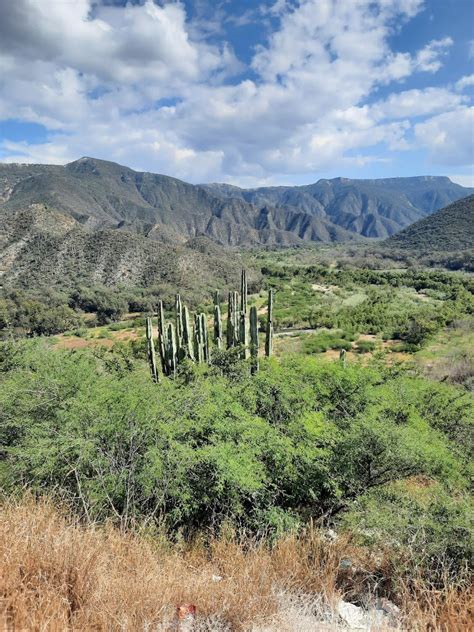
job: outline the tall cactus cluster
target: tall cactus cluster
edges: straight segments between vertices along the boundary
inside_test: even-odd
[[[161,370],[164,376],[174,376],[179,364],[185,360],[209,364],[211,360],[211,350],[205,313],[194,314],[193,329],[191,333],[189,309],[182,304],[181,297],[178,293],[175,299],[175,307],[174,322],[166,323],[162,301],[159,302],[158,309],[157,345],[161,362]],[[246,271],[242,269],[240,294],[234,291],[228,294],[226,341],[227,349],[238,347],[241,359],[251,359],[250,365],[252,374],[258,371],[259,365],[258,359],[259,343],[258,315],[256,305],[250,308],[249,320],[247,324],[247,302],[248,292]],[[224,345],[219,291],[215,291],[213,299],[213,336],[214,348],[221,350]],[[148,357],[152,378],[156,383],[160,380],[156,359],[152,317],[146,317],[146,330]],[[265,348],[266,357],[272,355],[273,325],[273,293],[270,289],[268,297],[268,305]]]

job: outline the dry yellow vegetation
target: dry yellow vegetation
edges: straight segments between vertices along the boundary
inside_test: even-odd
[[[374,580],[394,572],[388,561],[353,546],[347,537],[331,539],[318,530],[308,530],[304,536],[284,538],[270,547],[268,543],[237,539],[234,534],[191,543],[171,543],[164,537],[142,533],[124,533],[111,526],[85,525],[59,510],[49,501],[35,501],[30,498],[17,503],[10,502],[3,506],[0,519],[0,630],[96,630],[179,630],[174,621],[177,606],[196,604],[197,616],[193,630],[290,630],[298,609],[303,603],[315,622],[319,613],[331,611],[341,595],[348,596],[373,590]],[[400,577],[398,601],[402,608],[405,630],[468,630],[471,615],[469,591],[435,590],[415,582],[409,592]],[[336,623],[315,623],[315,627],[304,627],[305,630],[339,630]],[[346,571],[341,561],[352,560],[352,570]]]

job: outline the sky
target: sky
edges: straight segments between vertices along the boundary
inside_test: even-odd
[[[447,175],[463,185],[474,186],[474,0],[131,0],[0,0],[0,162],[64,164],[85,156],[115,161],[139,170],[166,174],[192,182],[226,182],[247,187],[280,184],[304,184],[331,177],[370,178],[422,175]]]

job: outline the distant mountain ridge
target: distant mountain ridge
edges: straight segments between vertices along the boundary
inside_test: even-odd
[[[353,180],[345,178],[323,179],[313,184],[300,186],[265,187],[254,189],[241,189],[232,185],[220,184],[202,185],[208,190],[225,199],[241,199],[256,205],[270,205],[278,208],[293,209],[311,216],[323,219],[346,230],[368,237],[380,238],[390,236],[406,226],[430,214],[455,200],[474,192],[474,190],[460,186],[444,176],[420,176],[405,178],[392,178],[365,180]]]
[[[228,185],[193,185],[168,176],[136,171],[115,163],[91,158],[83,158],[64,166],[0,164],[0,281],[15,284],[50,283],[153,284],[164,280],[175,286],[203,284],[213,276],[224,283],[235,275],[236,254],[224,249],[229,246],[298,245],[310,242],[338,242],[369,237],[386,237],[443,206],[474,191],[460,186],[443,177],[428,177],[375,180],[352,180],[341,178],[298,187],[270,187],[248,190]]]
[[[0,208],[3,214],[26,208],[32,204],[44,204],[71,216],[88,230],[116,229],[132,232],[160,241],[182,242],[199,235],[206,235],[222,245],[290,245],[311,241],[344,241],[362,236],[384,238],[455,200],[474,192],[452,182],[448,178],[428,176],[374,180],[352,180],[344,178],[321,180],[311,185],[242,189],[229,185],[193,185],[168,176],[136,171],[115,163],[91,158],[82,158],[65,166],[45,165],[16,165],[0,164]]]
[[[442,251],[462,251],[474,249],[474,195],[470,195],[451,204],[427,217],[416,222],[385,241],[386,246],[407,250],[411,250],[420,253],[430,253]]]
[[[88,230],[112,229],[136,233],[154,240],[181,243],[196,236],[205,235],[223,245],[237,246],[262,244],[289,245],[310,241],[340,241],[356,238],[353,234],[318,218],[306,215],[296,210],[282,210],[269,207],[259,208],[240,199],[225,199],[209,192],[206,188],[190,184],[168,176],[138,172],[114,163],[88,158],[83,158],[64,166],[36,165],[0,165],[0,208],[0,213],[5,215],[35,204],[42,204],[68,214]]]

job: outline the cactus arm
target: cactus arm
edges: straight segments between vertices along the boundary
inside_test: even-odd
[[[347,354],[345,349],[341,349],[339,354],[339,358],[340,362],[344,368],[347,366]]]
[[[248,340],[247,321],[245,312],[241,310],[240,315],[240,343],[242,347],[241,356],[242,359],[247,359],[249,356],[249,345]]]
[[[159,376],[157,368],[155,350],[153,339],[153,331],[152,318],[147,316],[146,321],[146,333],[147,341],[148,359],[152,378],[155,383],[159,383]]]
[[[233,336],[234,346],[239,345],[240,339],[240,319],[238,305],[239,307],[239,294],[235,291],[233,294]]]
[[[253,305],[250,309],[250,351],[252,360],[251,365],[251,370],[252,374],[257,373],[259,366],[258,360],[259,342],[258,319],[257,307]]]
[[[162,369],[164,375],[168,375],[166,356],[167,341],[166,328],[164,314],[163,301],[160,299],[158,307],[158,345]]]
[[[182,321],[183,341],[183,345],[185,349],[185,353],[188,358],[192,360],[194,359],[193,347],[193,343],[190,325],[189,311],[186,305],[182,309]]]
[[[227,321],[227,349],[231,348],[234,344],[233,333],[234,333],[233,324],[234,319],[233,308],[233,293],[229,291],[228,298]]]
[[[174,376],[176,375],[177,361],[177,349],[176,342],[175,329],[172,323],[168,323],[168,337],[167,359],[169,370],[169,374]]]
[[[265,350],[265,354],[268,358],[272,355],[273,351],[273,290],[270,289],[268,293],[268,300],[267,323],[266,331]]]
[[[222,324],[220,308],[219,304],[214,304],[214,341],[217,348],[221,350],[222,344],[222,334],[223,336],[222,328]]]
[[[242,269],[241,276],[241,300],[240,311],[246,313],[247,309],[247,274],[245,269]]]

